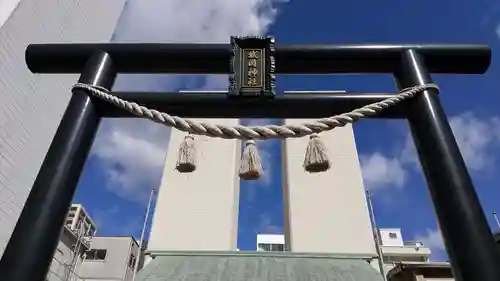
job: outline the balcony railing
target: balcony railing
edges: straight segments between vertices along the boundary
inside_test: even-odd
[[[415,240],[406,240],[408,241],[403,241],[403,245],[406,246],[423,247],[424,245],[425,244],[421,241]]]

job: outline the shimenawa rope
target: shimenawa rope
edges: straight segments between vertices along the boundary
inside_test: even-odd
[[[73,89],[85,89],[93,95],[101,99],[111,103],[139,117],[143,117],[162,124],[173,127],[181,131],[187,132],[192,134],[229,139],[239,139],[244,140],[255,139],[259,140],[274,139],[296,138],[331,130],[337,127],[341,127],[349,123],[353,123],[362,118],[375,115],[384,109],[412,97],[418,93],[431,88],[438,90],[437,84],[429,84],[421,85],[402,90],[397,94],[392,97],[376,103],[370,104],[350,112],[326,118],[319,119],[309,123],[304,123],[300,125],[288,125],[244,126],[238,125],[234,126],[216,125],[205,123],[200,123],[187,119],[150,109],[133,102],[126,101],[110,94],[108,90],[104,88],[80,83],[73,85]]]
[[[326,171],[330,166],[326,149],[323,143],[318,137],[318,133],[331,130],[359,120],[363,118],[376,115],[385,109],[396,104],[413,97],[418,93],[431,89],[440,90],[436,84],[426,84],[404,89],[395,95],[382,101],[367,105],[349,112],[297,125],[286,124],[282,125],[250,126],[238,125],[234,126],[216,125],[191,120],[150,109],[133,102],[127,101],[112,95],[106,88],[80,83],[76,83],[72,89],[82,89],[96,97],[113,104],[139,117],[145,118],[177,129],[189,133],[181,145],[176,169],[180,172],[193,172],[196,168],[196,160],[193,135],[203,135],[217,138],[246,140],[245,149],[242,155],[242,162],[240,168],[240,178],[245,179],[258,179],[262,173],[262,168],[258,154],[257,146],[253,140],[297,138],[309,135],[311,136],[306,152],[304,163],[304,168],[311,173]]]

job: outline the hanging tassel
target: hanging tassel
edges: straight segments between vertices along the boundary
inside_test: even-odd
[[[245,147],[242,156],[240,165],[239,174],[240,178],[244,180],[255,180],[260,178],[263,172],[257,146],[254,140],[247,140],[245,143]]]
[[[196,170],[196,150],[194,136],[189,133],[184,139],[181,144],[179,150],[177,163],[176,168],[180,173],[187,173],[192,172]]]
[[[327,171],[330,167],[330,161],[329,161],[326,148],[324,144],[316,133],[312,133],[307,148],[303,166],[307,172],[312,173],[322,172]]]

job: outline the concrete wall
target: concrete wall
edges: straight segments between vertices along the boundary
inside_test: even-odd
[[[130,254],[135,255],[138,247],[134,240],[130,237],[93,237],[91,245],[91,249],[107,249],[107,254],[105,260],[85,260],[82,265],[80,275],[84,280],[88,281],[96,279],[100,281],[113,280],[128,281],[132,279],[133,267],[129,265]]]
[[[166,158],[164,171],[154,213],[148,245],[148,251],[168,250],[235,250],[237,242],[239,185],[238,168],[241,151],[241,141],[229,140],[199,136],[195,137],[197,149],[197,170],[191,173],[179,173],[175,168],[180,144],[186,134],[174,129],[171,133],[168,152]],[[238,125],[238,119],[219,119],[199,120],[196,120],[228,125]]]
[[[387,246],[403,246],[404,244],[402,236],[401,229],[397,228],[380,228],[379,231],[380,238],[382,242],[382,245]]]
[[[285,237],[291,251],[301,252],[361,254],[376,256],[375,248],[358,157],[352,127],[346,126],[320,135],[326,146],[332,163],[331,169],[322,173],[308,174],[302,166],[309,137],[284,140],[284,188],[285,224]],[[285,124],[296,124],[306,122],[311,120],[287,119]]]
[[[83,261],[83,253],[86,249],[85,245],[80,244],[78,248],[80,253],[79,256],[75,251],[73,246],[77,243],[77,237],[66,228],[63,228],[58,245],[56,250],[48,273],[46,277],[48,281],[78,281],[83,280],[79,277],[78,272]]]
[[[24,53],[28,44],[35,43],[66,42],[108,42],[114,30],[124,4],[125,0],[64,0],[22,0],[13,11],[0,28],[0,230],[0,255],[2,254],[17,220],[70,97],[70,87],[77,81],[78,75],[32,75],[26,66]]]

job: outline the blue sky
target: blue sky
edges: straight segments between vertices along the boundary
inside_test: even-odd
[[[378,1],[359,0],[345,1],[318,0],[314,1],[294,0],[288,1],[259,0],[175,1],[153,0],[146,4],[136,0],[129,0],[114,37],[115,41],[169,42],[227,42],[230,35],[241,35],[267,33],[274,36],[278,44],[315,44],[412,43],[474,43],[489,44],[493,50],[493,61],[486,75],[454,76],[434,76],[441,89],[441,99],[449,118],[491,226],[497,230],[490,212],[500,211],[499,197],[500,117],[499,110],[500,62],[495,54],[500,53],[500,2],[492,0],[460,1],[441,0],[400,1],[396,0]],[[167,129],[146,120],[104,120],[85,169],[74,201],[84,204],[96,221],[102,235],[139,235],[150,189],[158,186],[169,133]],[[379,227],[402,227],[405,239],[422,239],[433,250],[435,259],[446,259],[444,249],[427,189],[420,167],[416,162],[406,121],[364,120],[355,125],[355,134],[366,187],[373,190],[376,217]],[[256,232],[281,232],[283,225],[281,186],[280,148],[277,142],[269,141],[260,146],[266,167],[272,167],[262,181],[241,183],[240,218],[238,246],[243,250],[254,250]],[[395,91],[391,76],[278,76],[278,90],[314,89],[345,89],[349,91]],[[135,76],[120,77],[116,88],[132,90],[164,91],[184,88],[225,88],[225,77],[155,76]],[[263,120],[274,124],[280,120]]]

